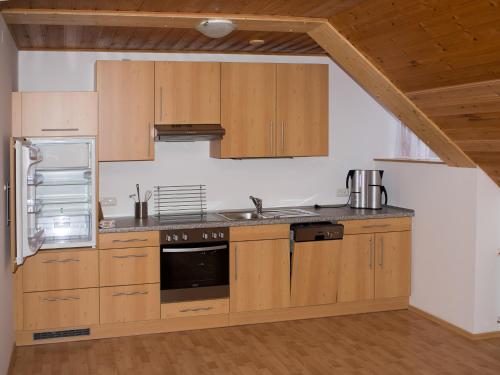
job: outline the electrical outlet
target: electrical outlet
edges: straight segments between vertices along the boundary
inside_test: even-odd
[[[339,188],[341,189],[337,189],[337,191],[336,196],[339,197],[348,197],[349,195],[349,189]]]
[[[116,206],[117,204],[117,198],[115,197],[103,197],[105,198],[101,198],[100,202],[102,207]]]

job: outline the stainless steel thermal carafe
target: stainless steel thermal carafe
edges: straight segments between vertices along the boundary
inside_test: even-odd
[[[382,179],[384,171],[380,170],[350,170],[347,175],[346,180],[346,188],[350,188],[350,207],[355,208],[359,208],[378,209],[382,208],[382,194],[385,194],[385,204],[387,204],[387,192],[382,185]]]

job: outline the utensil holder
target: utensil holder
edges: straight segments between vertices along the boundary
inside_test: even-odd
[[[135,218],[143,219],[148,217],[148,203],[146,202],[135,202]]]

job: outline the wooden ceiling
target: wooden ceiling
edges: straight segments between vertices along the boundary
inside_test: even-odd
[[[451,165],[468,166],[471,159],[480,166],[500,185],[500,0],[286,0],[91,0],[12,0],[0,4],[1,9],[26,9],[27,17],[17,14],[10,18],[3,14],[20,49],[89,49],[112,50],[201,51],[260,53],[315,54],[325,53],[318,41],[340,65],[383,105],[398,116]],[[113,11],[139,12],[174,12],[177,17],[187,13],[204,17],[216,14],[241,15],[237,22],[237,31],[220,40],[211,40],[194,31],[193,27],[200,19],[196,17],[165,26],[154,13],[142,18],[116,17]],[[33,16],[28,9],[84,12],[73,15],[64,13]],[[249,39],[263,39],[267,42],[258,48],[248,45]],[[325,33],[314,32],[325,25],[326,19],[333,28]],[[324,39],[339,32],[342,37],[330,44]],[[333,47],[337,44],[352,50],[348,53]],[[353,66],[353,58],[367,61]],[[303,20],[284,17],[309,17]]]

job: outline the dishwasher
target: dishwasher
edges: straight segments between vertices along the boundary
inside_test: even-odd
[[[331,222],[308,223],[291,224],[291,234],[291,306],[307,306],[337,303],[338,280],[341,258],[341,252],[344,229],[343,225]]]

